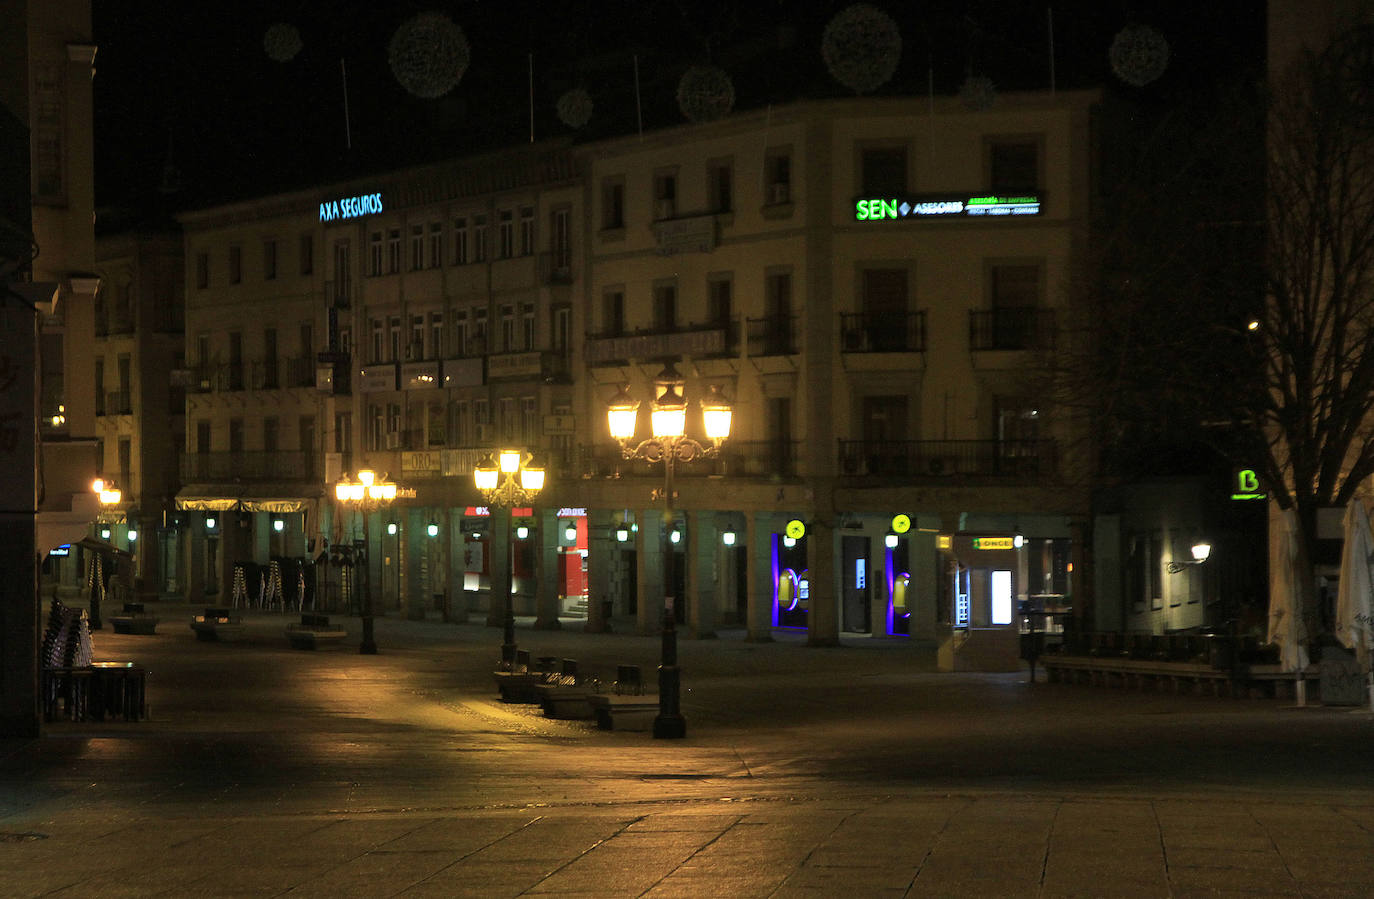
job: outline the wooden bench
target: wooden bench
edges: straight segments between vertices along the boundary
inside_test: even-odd
[[[195,632],[198,640],[209,642],[236,642],[243,639],[246,634],[246,628],[240,616],[231,615],[229,610],[224,608],[209,607],[204,610],[203,614],[192,618],[190,624],[191,629]]]
[[[110,619],[115,633],[128,634],[150,635],[155,634],[159,618],[146,612],[143,603],[128,602],[123,604],[123,615],[113,616]]]
[[[602,693],[594,693],[588,697],[588,703],[592,709],[599,729],[606,730],[648,731],[659,710],[659,699],[657,695]]]
[[[286,625],[285,634],[292,649],[315,650],[323,646],[334,646],[348,636],[347,631],[332,626],[327,615],[312,613],[302,613],[300,623]]]

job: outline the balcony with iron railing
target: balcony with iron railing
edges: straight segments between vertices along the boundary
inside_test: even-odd
[[[565,247],[551,252],[543,252],[538,255],[538,268],[539,278],[542,283],[550,285],[571,285],[574,279],[572,265],[573,256],[570,248]]]
[[[974,351],[993,351],[1004,350],[1019,351],[1051,348],[1054,343],[1056,325],[1055,310],[1036,307],[1008,307],[994,309],[970,311],[970,349]]]
[[[112,415],[127,415],[132,414],[132,402],[131,391],[126,389],[108,392],[105,397],[103,411],[97,414]]]
[[[795,316],[775,315],[756,319],[752,318],[746,320],[748,355],[752,357],[792,355],[798,354],[799,350],[797,335],[799,317]]]
[[[700,457],[690,462],[675,462],[673,476],[685,478],[719,476],[751,478],[789,478],[797,476],[799,445],[797,441],[764,440],[760,441],[726,440],[715,457]],[[611,478],[628,477],[662,477],[662,463],[646,461],[642,459],[626,460],[617,445],[609,443],[577,447],[566,461],[568,472],[574,476]]]
[[[254,452],[226,452],[182,453],[180,459],[180,470],[183,483],[206,483],[240,481],[313,481],[320,473],[315,454],[303,451],[258,451]]]
[[[1033,478],[1053,475],[1057,470],[1056,444],[1051,440],[1002,441],[998,440],[938,440],[890,441],[840,440],[838,450],[839,474],[850,477],[943,478],[952,477]]]
[[[598,333],[588,334],[584,346],[585,361],[592,365],[617,363],[632,360],[648,360],[675,357],[689,357],[698,358],[717,357],[727,354],[732,342],[732,321],[705,323],[693,323],[682,326],[658,327],[634,330],[613,329]]]
[[[841,313],[841,350],[847,353],[901,353],[924,352],[926,348],[926,313],[922,311],[912,312],[861,313]]]
[[[95,324],[95,336],[99,338],[132,335],[135,331],[136,321],[133,313],[119,313],[107,311],[103,314],[97,314]]]
[[[352,305],[354,288],[352,279],[345,279],[341,280],[325,280],[323,293],[326,304],[338,309],[349,309]]]
[[[281,388],[281,360],[277,357],[268,359],[256,360],[251,363],[251,390],[275,390]]]

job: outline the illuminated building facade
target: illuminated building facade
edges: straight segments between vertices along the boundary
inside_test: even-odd
[[[383,608],[420,615],[444,592],[454,615],[481,609],[488,582],[513,557],[518,611],[546,627],[585,608],[590,628],[603,628],[607,612],[649,633],[658,627],[662,544],[677,547],[682,628],[701,637],[730,626],[767,640],[775,627],[805,627],[812,644],[835,643],[842,632],[904,635],[952,667],[1014,664],[1018,603],[1070,604],[1091,475],[1072,421],[1058,419],[1036,386],[1046,355],[1071,319],[1069,273],[1086,240],[1089,193],[1089,92],[1002,95],[994,109],[970,111],[953,98],[863,99],[802,103],[644,135],[580,145],[545,144],[185,214],[188,394],[182,509],[192,514],[192,595],[223,589],[234,557],[310,554],[356,540],[362,529],[327,498],[341,474],[370,466],[411,491],[386,511],[368,556]],[[640,395],[668,361],[685,376],[689,400],[716,386],[735,404],[734,428],[719,457],[678,467],[676,543],[660,540],[659,467],[623,460],[606,427],[606,402],[624,384]],[[470,473],[483,452],[509,443],[543,456],[550,479],[516,552],[486,526]]]

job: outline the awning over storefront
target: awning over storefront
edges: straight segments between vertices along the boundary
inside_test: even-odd
[[[306,512],[314,510],[322,496],[290,495],[289,491],[269,491],[257,490],[236,494],[226,491],[218,491],[213,488],[185,488],[176,496],[176,506],[178,510],[225,512],[235,510],[250,512],[289,513]]]

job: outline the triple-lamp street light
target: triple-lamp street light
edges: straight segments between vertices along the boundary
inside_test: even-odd
[[[546,470],[533,464],[533,455],[514,449],[502,449],[494,457],[489,454],[479,461],[474,470],[474,483],[489,509],[506,509],[531,503],[544,486]],[[503,616],[503,640],[501,658],[501,670],[515,672],[516,646],[514,630],[514,600],[511,587],[513,583],[513,554],[508,554],[508,569]]]
[[[92,493],[96,494],[102,510],[99,520],[101,540],[111,540],[110,516],[122,500],[122,492],[113,482],[97,477],[91,484]],[[102,626],[99,585],[95,585],[90,600],[89,618],[91,628],[99,630]],[[131,524],[126,531],[126,537],[130,542],[130,550],[138,535],[136,525]]]
[[[363,632],[359,650],[360,654],[377,654],[377,647],[374,636],[374,623],[368,556],[370,551],[369,530],[369,512],[394,500],[397,493],[397,484],[387,481],[385,473],[379,477],[373,471],[364,469],[357,472],[357,481],[350,481],[346,475],[336,484],[335,496],[342,503],[357,503],[361,511],[363,522],[364,546],[363,552],[364,578],[362,621]]]
[[[659,669],[659,711],[653,722],[653,737],[658,738],[680,738],[685,736],[686,725],[680,709],[680,670],[677,663],[677,646],[673,546],[669,536],[674,526],[674,464],[716,455],[730,432],[733,409],[717,387],[713,384],[699,402],[707,444],[685,435],[686,417],[685,381],[670,361],[655,379],[654,399],[651,403],[651,437],[634,443],[640,402],[629,395],[626,384],[608,404],[607,416],[610,435],[620,443],[624,458],[664,463],[663,564],[664,595],[661,661]]]

